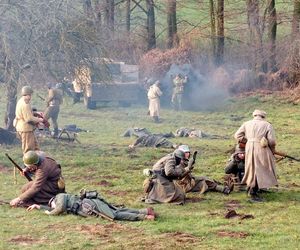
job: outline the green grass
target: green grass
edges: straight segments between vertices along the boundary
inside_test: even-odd
[[[83,218],[70,215],[50,217],[39,211],[27,212],[23,209],[12,209],[7,205],[0,205],[0,249],[150,249],[198,249],[280,249],[299,249],[300,227],[299,223],[300,181],[300,163],[284,160],[277,165],[280,186],[277,191],[264,195],[267,202],[260,204],[252,204],[247,201],[246,194],[242,192],[234,192],[229,197],[218,193],[196,194],[188,194],[187,197],[200,200],[181,206],[166,204],[153,206],[160,216],[155,222],[119,222],[113,223],[97,218]],[[78,193],[82,187],[92,190],[96,189],[109,201],[115,204],[124,204],[129,207],[138,208],[147,207],[138,200],[143,195],[142,186],[143,179],[142,170],[153,165],[159,158],[172,151],[167,149],[139,148],[132,152],[128,150],[128,145],[134,142],[135,138],[124,138],[119,136],[128,128],[134,126],[145,127],[152,132],[166,132],[173,131],[182,126],[198,128],[207,133],[228,136],[229,139],[211,140],[180,138],[173,139],[174,143],[187,143],[194,150],[199,150],[200,154],[194,171],[196,176],[206,176],[222,181],[224,167],[229,156],[226,151],[234,145],[233,135],[242,122],[251,118],[252,111],[256,108],[261,108],[267,111],[269,120],[274,126],[278,142],[278,149],[299,158],[300,145],[299,138],[299,125],[300,115],[299,106],[293,105],[274,96],[264,96],[259,95],[245,98],[235,98],[227,100],[223,106],[212,111],[175,113],[171,110],[164,109],[160,112],[164,122],[160,124],[153,124],[146,115],[147,108],[140,106],[128,108],[108,107],[95,110],[86,110],[83,104],[70,105],[71,101],[66,98],[59,119],[59,125],[74,124],[91,132],[81,132],[78,137],[81,143],[57,142],[51,139],[41,138],[40,143],[42,149],[62,164],[67,186],[67,192]],[[0,164],[5,166],[0,170],[0,200],[9,200],[17,196],[21,187],[27,181],[20,176],[17,177],[17,184],[14,184],[12,167],[3,153],[9,153],[17,162],[21,163],[21,145],[7,146],[1,145]],[[251,214],[255,219],[241,220],[237,218],[229,219],[224,218],[227,208],[226,204],[234,199],[240,206],[234,209],[240,214]],[[1,96],[0,119],[3,120],[5,105],[5,99]],[[44,106],[34,94],[33,105],[37,107]],[[239,122],[231,119],[233,115],[243,118]],[[221,236],[224,232],[236,237]],[[4,89],[0,86],[2,94]]]

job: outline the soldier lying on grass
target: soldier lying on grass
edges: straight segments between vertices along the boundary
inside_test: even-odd
[[[87,191],[83,190],[79,195],[67,194],[65,193],[57,195],[50,200],[47,206],[36,204],[32,205],[27,208],[28,212],[34,209],[41,209],[45,210],[45,213],[49,215],[59,215],[65,213],[70,213],[75,215],[79,215],[85,217],[92,216],[101,217],[107,219],[111,221],[116,220],[138,221],[145,220],[154,220],[156,217],[153,208],[137,209],[124,208],[120,208],[110,204],[106,201],[95,191]]]

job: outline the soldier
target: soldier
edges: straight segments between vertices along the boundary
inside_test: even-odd
[[[242,180],[244,175],[245,169],[245,148],[243,148],[238,145],[237,145],[235,149],[235,151],[231,156],[229,161],[226,167],[225,168],[225,173],[234,175],[237,179],[237,180],[239,184]]]
[[[64,182],[63,178],[61,174],[61,168],[59,164],[53,159],[44,155],[44,154],[33,151],[29,151],[23,155],[23,161],[26,167],[23,171],[23,176],[26,173],[35,175],[34,180],[29,182],[23,186],[21,191],[21,195],[10,202],[11,207],[20,207],[18,206],[26,207],[36,203],[41,204],[48,204],[49,200],[54,196],[59,193],[64,192],[65,188]]]
[[[48,98],[46,99],[47,107],[44,113],[44,119],[48,121],[50,117],[52,121],[53,131],[53,137],[55,137],[55,139],[58,135],[58,126],[57,122],[58,116],[60,110],[60,106],[63,102],[63,95],[62,91],[59,87],[59,85],[57,85],[54,89],[49,83],[48,88]]]
[[[172,97],[171,101],[173,106],[175,110],[182,110],[182,98],[184,91],[184,86],[187,82],[187,76],[183,77],[181,74],[177,74],[173,80],[173,90]]]
[[[140,136],[139,137],[134,144],[129,145],[129,148],[140,147],[151,147],[160,148],[158,147],[167,148],[176,148],[176,144],[174,144],[165,137],[162,135],[149,134],[145,134]]]
[[[65,213],[70,213],[81,216],[85,217],[90,216],[97,216],[105,218],[109,220],[122,220],[133,221],[150,220],[154,220],[156,216],[154,212],[153,208],[139,209],[119,208],[109,203],[101,197],[99,195],[96,191],[91,191],[89,192],[85,192],[79,196],[70,194],[59,194],[52,198],[49,202],[48,206],[44,206],[36,204],[34,204],[26,209],[29,211],[33,209],[44,209],[46,214],[51,215],[59,215]]]
[[[157,81],[152,85],[151,85],[149,89],[147,94],[149,101],[149,110],[150,116],[154,119],[152,120],[156,123],[161,122],[159,121],[160,103],[160,96],[162,95],[162,91],[160,89],[160,83],[161,82]]]
[[[74,94],[73,95],[73,104],[75,104],[79,102],[80,102],[80,97],[82,96],[83,90],[82,92],[82,87],[78,79],[74,79],[72,83],[73,85]]]
[[[84,94],[85,100],[87,107],[89,107],[91,101],[92,91],[91,75],[91,71],[89,67],[85,66],[79,66],[75,71],[75,79],[73,83],[77,84],[79,91],[79,85]]]
[[[34,130],[39,122],[43,122],[43,118],[39,118],[34,116],[32,110],[30,101],[33,93],[32,87],[28,86],[24,86],[21,91],[22,96],[19,100],[16,106],[16,116],[13,123],[22,144],[22,150],[24,154],[30,150],[39,150],[38,142],[34,134]]]
[[[176,180],[176,183],[183,189],[185,193],[192,192],[198,192],[201,194],[209,191],[213,191],[222,193],[228,195],[232,191],[233,185],[232,187],[224,186],[220,185],[215,181],[203,176],[198,177],[194,177],[192,174],[193,166],[195,162],[194,158],[190,159],[190,150],[188,146],[186,145],[180,145],[177,150],[181,151],[183,153],[184,157],[183,161],[181,165],[178,165],[183,169],[189,169],[189,172],[183,177],[178,180]]]
[[[242,124],[242,125],[237,131],[234,136],[237,141],[240,142],[247,140],[245,151],[245,174],[242,181],[242,184],[247,184],[248,194],[251,198],[250,201],[257,202],[263,201],[258,195],[259,189],[267,189],[275,185],[278,185],[276,176],[275,161],[274,153],[276,144],[275,132],[271,124],[265,120],[267,113],[261,110],[255,110],[253,113],[253,119]]]

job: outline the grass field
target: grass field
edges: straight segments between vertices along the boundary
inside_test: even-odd
[[[12,209],[7,205],[0,205],[0,249],[6,250],[15,249],[227,249],[299,249],[300,233],[299,207],[300,199],[300,163],[284,159],[277,166],[279,181],[279,187],[272,192],[264,195],[266,202],[259,204],[248,203],[245,192],[235,192],[228,196],[219,193],[195,194],[188,194],[188,202],[183,206],[165,204],[153,206],[159,214],[157,221],[129,222],[111,222],[96,218],[83,218],[72,215],[50,217],[39,211],[26,212],[23,208]],[[97,190],[110,202],[136,208],[147,207],[139,201],[143,194],[142,185],[143,179],[142,170],[153,165],[159,158],[172,151],[167,149],[139,148],[133,151],[128,150],[128,145],[134,142],[135,138],[124,138],[120,136],[127,128],[134,126],[145,127],[152,132],[169,132],[183,126],[200,129],[209,134],[228,136],[229,139],[216,140],[180,138],[171,139],[175,144],[183,143],[200,152],[194,171],[195,176],[204,175],[221,181],[224,174],[224,167],[229,156],[227,152],[234,144],[233,135],[242,122],[251,118],[252,111],[257,107],[267,111],[269,120],[274,126],[278,142],[278,150],[287,152],[291,155],[300,158],[300,147],[299,134],[300,112],[299,105],[293,105],[274,96],[255,95],[250,97],[227,99],[223,106],[212,111],[175,113],[168,109],[162,109],[161,114],[163,122],[159,124],[153,124],[146,115],[147,107],[135,106],[130,108],[106,107],[99,107],[95,110],[86,110],[83,104],[72,105],[70,99],[66,98],[59,119],[59,126],[74,124],[90,132],[80,132],[78,138],[81,143],[58,142],[52,139],[40,138],[41,149],[60,162],[62,166],[68,192],[77,194],[82,187],[92,190]],[[25,178],[18,176],[14,185],[13,168],[3,153],[9,153],[17,162],[21,163],[21,145],[1,146],[0,161],[0,200],[9,200],[17,196],[22,185],[26,182]],[[238,214],[253,215],[252,219],[243,219],[236,217],[228,220],[224,217],[229,208],[235,209]],[[2,95],[0,107],[0,118],[3,122],[5,100]],[[33,105],[39,108],[43,105],[34,93]],[[5,89],[0,86],[2,94]]]

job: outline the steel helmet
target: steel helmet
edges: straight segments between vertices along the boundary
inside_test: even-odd
[[[183,159],[185,158],[185,153],[182,151],[178,149],[177,148],[174,152],[174,156],[178,158]]]
[[[34,151],[29,151],[25,153],[23,157],[23,161],[25,166],[28,166],[37,164],[39,162],[39,158],[38,154]]]
[[[178,151],[179,150],[185,153],[190,152],[190,150],[188,146],[189,145],[181,145],[178,147]]]
[[[31,95],[33,93],[33,89],[29,86],[26,86],[22,87],[22,88],[21,92],[22,96]]]

